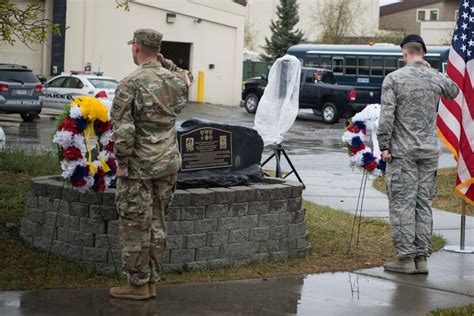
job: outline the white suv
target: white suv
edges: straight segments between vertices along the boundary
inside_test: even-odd
[[[110,111],[118,81],[109,77],[105,77],[100,73],[81,73],[73,72],[69,75],[63,74],[53,78],[44,85],[44,102],[43,106],[50,108],[63,109],[72,102],[75,97],[82,95],[96,97],[106,105]]]

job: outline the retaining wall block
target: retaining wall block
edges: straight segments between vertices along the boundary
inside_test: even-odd
[[[218,223],[217,227],[218,231],[221,231],[234,230],[239,228],[239,218],[237,217],[224,217],[218,219]]]
[[[251,215],[256,215],[265,214],[269,212],[269,201],[263,201],[259,202],[251,202],[249,203],[249,207],[248,214]]]
[[[249,229],[236,229],[238,230],[233,230],[229,232],[229,244],[239,243],[246,242],[249,240]]]
[[[101,220],[97,220],[86,218],[81,218],[80,221],[80,231],[84,233],[94,233],[101,234],[105,233],[105,222]]]
[[[175,250],[171,250],[170,259],[170,264],[184,263],[188,263],[194,261],[195,251],[195,249],[177,249]]]
[[[214,192],[208,189],[201,188],[198,188],[194,189],[187,189],[188,192],[191,193],[191,205],[196,206],[205,206],[209,205],[214,204]]]
[[[208,189],[214,192],[214,200],[216,204],[231,204],[234,202],[235,196],[235,191],[231,189],[227,188],[210,188]]]
[[[248,214],[248,203],[238,203],[236,204],[231,204],[229,208],[228,215],[230,217],[237,217],[244,216]]]
[[[171,207],[178,207],[187,206],[191,205],[191,193],[187,191],[183,190],[176,190],[173,197],[172,204],[171,202]]]
[[[284,199],[286,200],[278,200],[270,201],[269,208],[269,213],[282,213],[287,211],[288,207],[288,200]]]
[[[184,207],[182,208],[181,219],[184,220],[197,220],[204,219],[204,216],[206,208],[203,206],[187,206],[189,207]]]
[[[90,218],[93,219],[108,221],[113,221],[118,219],[119,215],[116,207],[114,206],[92,205],[90,205],[89,210],[90,214]]]
[[[106,263],[108,259],[108,249],[104,248],[99,248],[83,247],[82,252],[82,260],[87,261],[98,262],[102,262]]]
[[[229,209],[229,206],[225,204],[220,204],[218,205],[211,205],[207,206],[205,215],[206,219],[215,219],[225,217],[227,217]]]
[[[206,233],[202,233],[200,234],[192,234],[187,236],[187,241],[186,248],[190,249],[194,248],[198,248],[206,246],[207,235]]]
[[[234,186],[229,189],[231,189],[235,192],[234,197],[234,202],[236,203],[240,203],[252,201],[255,201],[255,191],[254,189],[247,186]]]

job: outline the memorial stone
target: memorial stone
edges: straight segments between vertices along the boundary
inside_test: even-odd
[[[260,164],[263,148],[263,140],[255,130],[240,126],[225,124],[192,118],[183,122],[177,129],[179,147],[182,157],[182,165],[178,177],[178,188],[198,188],[223,187],[241,185],[247,185],[251,183],[258,183],[262,181],[264,176]]]

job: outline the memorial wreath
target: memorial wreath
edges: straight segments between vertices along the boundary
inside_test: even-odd
[[[386,167],[386,163],[380,159],[380,152],[376,135],[380,113],[380,104],[371,104],[351,118],[345,132],[342,137],[343,143],[347,146],[351,164],[363,169],[377,176],[381,176],[384,172]],[[369,133],[371,137],[371,144],[366,146],[365,142],[367,137],[367,133]]]
[[[95,98],[91,97],[82,96],[74,99],[70,106],[60,115],[58,122],[58,127],[52,141],[57,144],[60,158],[60,166],[62,170],[62,175],[65,179],[69,180],[72,186],[82,192],[89,190],[97,192],[102,192],[110,186],[111,182],[115,179],[116,165],[113,149],[114,145],[112,138],[112,125],[109,112],[105,105]]]

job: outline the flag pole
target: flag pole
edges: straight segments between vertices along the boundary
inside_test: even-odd
[[[452,252],[461,253],[474,253],[474,247],[466,247],[465,244],[465,235],[466,213],[466,202],[464,201],[462,202],[461,211],[461,220],[460,245],[458,246],[448,246],[444,247],[444,250]]]
[[[466,215],[465,210],[466,206],[466,202],[464,201],[462,202],[461,211],[461,227],[460,246],[460,250],[464,250],[465,248],[465,229]]]

